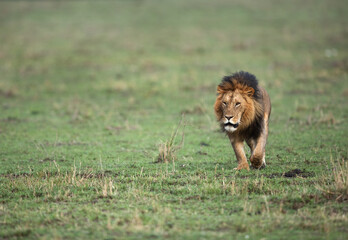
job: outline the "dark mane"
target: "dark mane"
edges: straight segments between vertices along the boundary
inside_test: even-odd
[[[254,75],[247,72],[241,71],[240,71],[228,76],[223,77],[221,84],[218,86],[222,86],[227,82],[233,86],[233,84],[232,80],[236,80],[239,84],[248,86],[254,89],[255,91],[253,97],[256,100],[260,100],[261,96],[261,94],[258,85],[258,81]]]
[[[246,139],[256,139],[260,136],[262,131],[264,127],[264,122],[263,115],[258,114],[257,113],[253,122],[252,122],[248,128],[244,129],[241,134],[245,136]]]

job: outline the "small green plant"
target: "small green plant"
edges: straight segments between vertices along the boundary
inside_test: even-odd
[[[159,149],[159,154],[157,158],[157,162],[160,163],[174,162],[176,159],[176,152],[180,149],[181,149],[184,143],[184,135],[185,123],[183,123],[184,115],[183,115],[178,125],[171,135],[171,136],[168,140],[161,143],[160,142]],[[179,144],[175,144],[175,140],[178,134],[180,127],[182,127],[182,136],[181,140]]]

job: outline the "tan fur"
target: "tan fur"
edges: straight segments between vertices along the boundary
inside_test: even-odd
[[[217,119],[223,128],[225,122],[229,121],[233,124],[239,123],[238,127],[232,132],[226,130],[236,156],[238,163],[237,170],[244,169],[250,170],[244,150],[244,141],[246,141],[251,150],[250,162],[253,168],[260,168],[265,165],[265,149],[268,133],[268,122],[271,109],[271,105],[269,96],[263,88],[259,87],[261,98],[257,101],[252,97],[255,90],[248,86],[237,83],[234,79],[231,84],[227,82],[226,84],[218,86],[217,90],[218,94],[214,107],[215,112]],[[250,138],[246,135],[244,130],[248,129],[255,120],[256,116],[262,116],[263,122],[260,136],[256,139]]]

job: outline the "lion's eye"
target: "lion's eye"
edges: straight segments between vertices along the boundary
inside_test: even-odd
[[[225,107],[227,104],[226,102],[222,102]]]
[[[241,105],[240,104],[242,103],[238,102],[234,105],[237,107]]]

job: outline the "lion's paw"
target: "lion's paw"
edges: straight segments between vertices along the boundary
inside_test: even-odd
[[[234,170],[240,170],[244,169],[249,171],[250,169],[248,163],[243,163],[245,164],[239,164],[236,169],[235,167]]]

